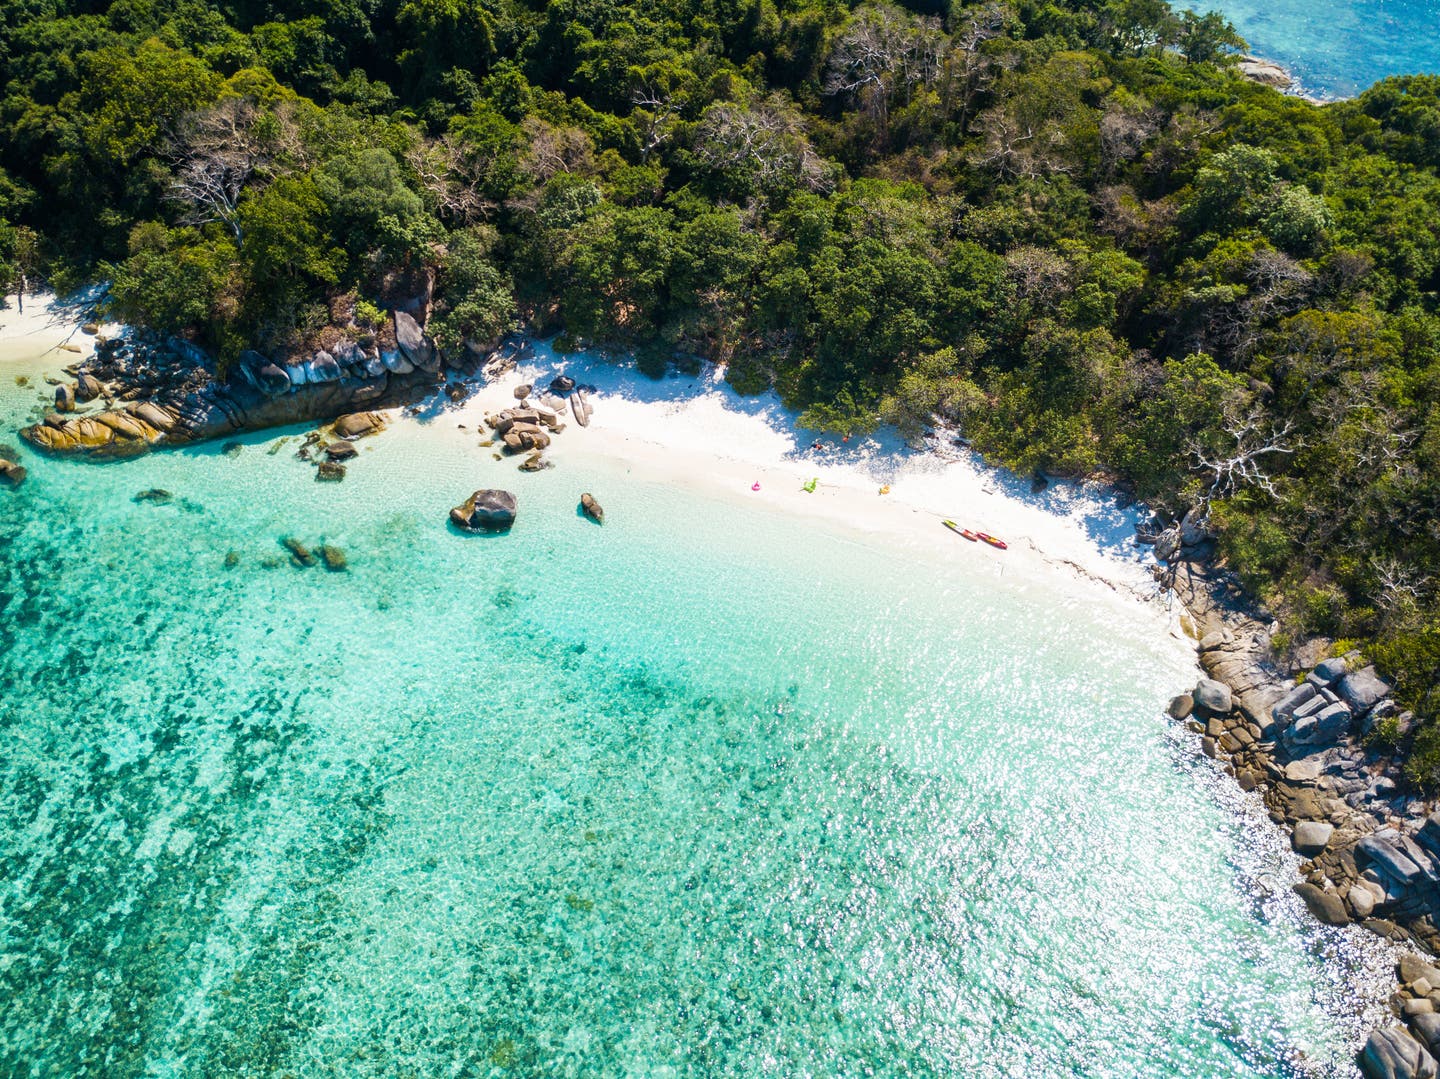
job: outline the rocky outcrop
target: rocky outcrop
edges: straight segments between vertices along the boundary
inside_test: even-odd
[[[1291,827],[1294,850],[1305,858],[1295,890],[1316,918],[1331,925],[1355,921],[1391,940],[1413,939],[1434,951],[1440,942],[1440,812],[1431,813],[1419,798],[1405,794],[1396,763],[1382,748],[1366,746],[1362,736],[1382,718],[1394,717],[1403,731],[1414,721],[1390,699],[1390,684],[1354,656],[1332,656],[1301,649],[1314,666],[1283,669],[1271,646],[1270,627],[1248,604],[1237,580],[1222,569],[1186,555],[1197,555],[1207,542],[1192,528],[1186,544],[1180,526],[1155,532],[1157,556],[1168,534],[1171,563],[1156,575],[1172,587],[1195,624],[1199,660],[1207,678],[1171,703],[1171,716],[1190,703],[1189,725],[1201,736],[1202,748],[1221,763],[1244,790],[1260,792],[1273,820]],[[1398,997],[1397,1017],[1411,1025],[1415,1038],[1399,1027],[1373,1033],[1361,1063],[1367,1075],[1435,1076],[1435,1064],[1427,1048],[1440,1022],[1420,1019],[1440,1004],[1439,981],[1417,980],[1402,973],[1402,983],[1415,982]],[[1229,689],[1229,709],[1216,683]]]
[[[472,532],[506,532],[513,526],[517,513],[516,497],[508,491],[492,489],[482,489],[475,492],[464,502],[450,511],[450,519],[460,529]]]
[[[1247,79],[1282,90],[1288,90],[1294,83],[1293,76],[1282,66],[1275,62],[1247,55],[1239,58],[1236,65],[1238,71]]]
[[[220,373],[221,364],[189,341],[136,333],[126,337],[99,340],[94,356],[67,370],[76,371],[77,383],[56,387],[56,414],[21,432],[26,441],[45,452],[108,457],[138,454],[157,446],[174,446],[268,427],[345,417],[357,425],[380,424],[374,409],[405,403],[435,387],[443,367],[474,370],[480,360],[465,348],[451,360],[441,353],[414,317],[402,310],[394,313],[392,326],[379,336],[353,327],[329,326],[319,335],[325,346],[279,356],[246,349]],[[88,415],[70,416],[76,404],[103,398],[110,407]],[[487,363],[499,363],[525,350],[522,342],[489,353]],[[366,434],[357,426],[344,439]]]

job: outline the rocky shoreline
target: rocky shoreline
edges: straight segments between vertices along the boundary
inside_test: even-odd
[[[1281,657],[1272,646],[1274,625],[1250,607],[1235,575],[1213,564],[1213,546],[1196,519],[1188,519],[1152,538],[1164,568],[1157,574],[1188,613],[1205,679],[1170,703],[1170,715],[1201,735],[1203,752],[1219,761],[1244,791],[1259,791],[1272,820],[1288,828],[1305,878],[1293,886],[1313,915],[1326,924],[1357,923],[1386,940],[1436,953],[1440,947],[1440,813],[1424,798],[1409,794],[1397,760],[1370,735],[1384,721],[1403,737],[1415,720],[1389,697],[1391,687],[1357,655],[1330,656],[1329,642],[1317,642]],[[1416,954],[1397,964],[1397,991],[1390,997],[1397,1024],[1373,1031],[1359,1057],[1360,1070],[1371,1079],[1435,1079],[1440,1051],[1440,971]]]
[[[468,343],[458,356],[441,351],[408,312],[395,310],[391,323],[379,334],[352,325],[326,327],[326,345],[273,357],[249,349],[223,369],[206,351],[181,338],[139,333],[97,340],[95,355],[65,369],[75,380],[56,387],[55,408],[42,422],[21,430],[20,437],[36,449],[55,454],[116,457],[137,455],[157,446],[176,446],[272,427],[319,420],[406,403],[445,383],[447,370],[467,376],[486,366],[496,369],[512,363],[522,344],[505,349]]]

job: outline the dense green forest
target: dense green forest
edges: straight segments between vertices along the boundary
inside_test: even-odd
[[[227,357],[243,347],[284,348],[319,332],[340,302],[375,322],[395,277],[434,277],[433,335],[444,345],[493,339],[521,319],[572,344],[633,348],[652,372],[680,354],[721,360],[742,392],[773,386],[816,428],[853,433],[887,420],[912,433],[938,415],[990,457],[1020,471],[1112,475],[1170,514],[1206,505],[1224,557],[1294,637],[1318,633],[1367,648],[1424,717],[1411,775],[1432,783],[1440,766],[1440,230],[1440,77],[1388,79],[1354,100],[1319,107],[1242,80],[1227,61],[1241,42],[1221,18],[1174,12],[1160,0],[985,0],[977,5],[780,0],[3,0],[0,20],[0,276],[70,286],[107,279],[115,316],[193,337]]]

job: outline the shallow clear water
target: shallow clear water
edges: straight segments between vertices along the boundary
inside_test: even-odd
[[[1198,10],[1220,10],[1236,27],[1254,53],[1283,64],[1297,78],[1304,93],[1327,98],[1353,96],[1386,76],[1440,72],[1440,0],[1274,0],[1191,0],[1183,5]]]
[[[318,484],[276,432],[251,438],[235,457],[209,446],[100,467],[34,458],[28,484],[0,504],[0,1075],[119,1076],[1267,1076],[1352,1074],[1355,999],[1380,992],[1382,963],[1356,937],[1309,925],[1284,887],[1295,862],[1161,708],[1194,671],[1154,625],[1084,584],[1040,588],[859,536],[646,481],[619,463],[592,460],[525,477],[443,417],[366,440],[343,485]],[[506,538],[461,537],[446,529],[445,510],[475,487],[503,484],[520,495],[520,522]],[[349,571],[292,568],[276,542],[284,534],[343,547]],[[0,422],[12,432],[38,398],[0,371]],[[607,508],[603,530],[576,516],[575,498],[590,488]],[[131,501],[154,486],[175,493],[169,506]]]

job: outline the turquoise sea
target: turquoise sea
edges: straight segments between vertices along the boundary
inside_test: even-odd
[[[1189,0],[1183,5],[1200,11],[1217,10],[1227,17],[1249,44],[1253,53],[1283,64],[1299,81],[1301,92],[1323,98],[1350,97],[1381,79],[1391,75],[1440,73],[1440,0],[1201,0]]]
[[[1383,997],[1387,962],[1361,935],[1314,926],[1287,890],[1296,864],[1276,834],[1162,709],[1195,675],[1182,650],[1100,587],[1057,575],[1052,591],[852,532],[650,479],[641,468],[599,458],[524,477],[462,435],[436,402],[426,420],[367,439],[344,484],[317,484],[285,431],[101,466],[24,457],[31,478],[18,492],[0,491],[0,1076],[297,1077],[650,1076],[1263,1077],[1348,1075],[1362,1026],[1355,1009]],[[463,537],[446,528],[446,510],[476,487],[503,484],[520,495],[520,520],[508,537]],[[0,366],[0,443],[34,414],[43,387],[15,385],[15,350]],[[277,542],[286,534],[343,548],[348,571],[292,567]],[[608,510],[603,529],[576,515],[577,492],[594,490]],[[174,494],[167,505],[132,497],[154,487]]]

